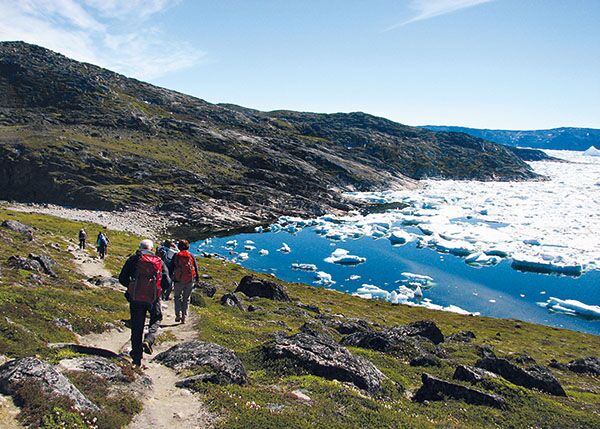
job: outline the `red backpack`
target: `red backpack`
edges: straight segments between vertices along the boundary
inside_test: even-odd
[[[128,293],[132,302],[137,302],[149,304],[153,304],[161,294],[162,264],[160,257],[154,255],[142,254],[136,263],[135,278],[131,280],[128,289]]]
[[[183,250],[174,255],[174,280],[179,283],[188,283],[192,282],[195,278],[196,274],[193,257],[187,250]]]

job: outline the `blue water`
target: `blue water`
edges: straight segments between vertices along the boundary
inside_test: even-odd
[[[600,335],[600,320],[580,317],[551,311],[535,304],[546,301],[550,296],[562,299],[574,299],[590,305],[600,305],[600,271],[592,271],[577,278],[522,272],[512,269],[506,260],[496,266],[476,268],[466,264],[462,258],[447,254],[441,254],[428,248],[419,248],[413,243],[398,247],[392,246],[389,240],[368,237],[342,242],[332,242],[314,232],[313,228],[306,228],[294,234],[283,232],[252,233],[211,239],[209,243],[197,242],[192,245],[193,252],[214,252],[230,258],[234,258],[224,246],[227,241],[234,239],[238,241],[237,252],[243,252],[244,242],[249,239],[255,242],[256,249],[248,252],[249,259],[240,263],[245,267],[259,272],[272,273],[282,280],[314,284],[316,273],[291,270],[291,263],[304,263],[315,264],[319,271],[330,273],[337,284],[328,287],[346,292],[352,293],[364,283],[373,284],[390,292],[398,288],[396,281],[402,279],[401,272],[409,272],[431,276],[436,283],[432,288],[423,290],[424,297],[441,306],[456,305],[470,312],[478,312],[486,316],[516,319]],[[367,258],[365,263],[355,266],[341,266],[323,261],[337,248],[347,249],[352,254]],[[292,250],[288,255],[278,251],[284,241]],[[259,249],[269,250],[269,256],[259,256]],[[362,276],[357,280],[348,280],[351,275]]]

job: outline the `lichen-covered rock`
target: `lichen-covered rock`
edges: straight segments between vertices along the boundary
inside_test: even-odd
[[[203,294],[208,297],[211,298],[216,294],[217,288],[216,286],[206,282],[199,282],[196,288]]]
[[[450,335],[446,338],[446,341],[456,342],[463,343],[468,343],[472,341],[472,340],[476,338],[475,334],[471,331],[465,330],[467,331],[460,331]]]
[[[245,384],[247,381],[247,374],[241,362],[234,352],[217,344],[196,340],[180,343],[157,355],[153,360],[174,369],[178,371],[187,370],[192,370],[207,366],[211,368],[222,383]]]
[[[62,359],[59,364],[64,370],[89,372],[108,381],[112,381],[125,382],[130,380],[123,372],[122,368],[109,359],[98,356],[87,356],[71,359]]]
[[[266,298],[278,301],[291,301],[285,289],[279,284],[252,276],[244,276],[241,280],[235,292],[241,292],[250,297],[259,297]]]
[[[50,257],[46,255],[29,254],[28,258],[39,262],[42,268],[43,272],[53,277],[58,277],[53,268],[57,263]]]
[[[457,380],[466,381],[471,383],[475,383],[483,381],[487,379],[497,378],[497,375],[492,372],[486,370],[482,368],[475,367],[463,365],[458,365],[454,373],[453,379]]]
[[[420,336],[409,336],[403,335],[399,330],[389,329],[382,331],[358,331],[343,338],[341,344],[347,346],[359,347],[389,353],[410,360],[414,358],[428,354],[436,354],[436,346],[429,340]]]
[[[560,363],[556,361],[551,362],[550,365],[551,367],[563,370],[567,370],[578,373],[585,373],[595,375],[600,375],[600,358],[593,356],[586,357],[575,359],[565,364]]]
[[[19,269],[35,272],[42,272],[43,270],[41,265],[38,261],[27,258],[17,255],[13,255],[8,258],[8,262],[9,266]]]
[[[232,307],[236,307],[242,311],[246,311],[241,301],[238,296],[234,293],[227,293],[222,296],[220,300],[221,305]]]
[[[341,334],[346,335],[352,334],[358,332],[365,332],[372,331],[373,327],[371,323],[365,320],[357,318],[337,316],[321,315],[318,319],[326,326],[334,329]]]
[[[32,241],[34,237],[33,234],[33,228],[20,222],[15,220],[7,219],[2,222],[1,226],[10,230],[23,234],[27,239],[27,240]]]
[[[465,386],[440,379],[425,373],[422,376],[422,385],[415,394],[413,399],[418,402],[422,402],[426,400],[433,401],[444,400],[447,398],[464,401],[469,404],[490,406],[502,409],[506,408],[506,404],[503,398],[498,395],[481,391]]]
[[[444,336],[441,331],[433,321],[429,320],[423,320],[410,323],[406,325],[401,325],[391,328],[390,331],[396,334],[412,337],[417,336],[427,338],[435,344],[438,344],[444,341]]]
[[[494,357],[486,357],[477,361],[476,366],[487,370],[499,375],[514,384],[528,388],[534,388],[547,393],[557,396],[566,396],[566,393],[558,381],[554,376],[547,368],[540,366],[533,366],[526,369],[520,367],[506,359]]]
[[[13,395],[18,386],[23,382],[38,382],[43,391],[50,395],[59,395],[64,396],[71,400],[76,408],[81,411],[97,411],[98,407],[90,401],[62,374],[49,364],[31,356],[10,361],[0,366],[0,393],[9,395]]]
[[[422,355],[414,357],[409,362],[410,366],[419,367],[426,367],[441,366],[441,360],[437,356],[427,353]]]
[[[378,393],[381,389],[381,383],[385,378],[384,374],[369,361],[362,357],[354,355],[347,349],[339,345],[326,335],[314,335],[304,332],[287,337],[279,334],[273,342],[264,347],[264,352],[267,359],[290,359],[297,365],[311,374],[329,379],[352,383],[356,386],[371,393]]]
[[[123,289],[123,286],[120,284],[118,279],[114,277],[104,276],[96,276],[88,279],[88,281],[94,285],[101,287],[105,287],[119,289]]]

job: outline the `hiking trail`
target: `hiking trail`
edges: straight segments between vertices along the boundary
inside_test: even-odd
[[[139,414],[135,416],[127,429],[173,429],[180,428],[199,429],[210,428],[215,420],[215,415],[209,412],[206,406],[197,395],[186,389],[176,388],[175,383],[181,379],[175,371],[163,365],[151,362],[152,357],[180,342],[195,339],[197,333],[194,327],[198,318],[191,307],[186,324],[175,323],[175,318],[172,300],[163,302],[163,319],[157,342],[154,346],[153,355],[144,355],[143,364],[147,366],[143,373],[152,380],[152,385],[142,399],[143,409]],[[80,344],[104,348],[117,353],[128,353],[130,349],[130,329],[115,329],[103,333],[86,335],[80,338]],[[109,276],[112,274],[104,267],[104,262],[100,259],[86,259],[87,253],[76,249],[73,253],[76,257],[75,261],[84,275],[92,277],[96,275]],[[160,342],[160,335],[166,332],[170,332],[176,337],[176,341]],[[80,258],[76,255],[85,255]]]

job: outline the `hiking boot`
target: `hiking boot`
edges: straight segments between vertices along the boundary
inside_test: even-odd
[[[185,322],[186,316],[182,316],[181,319],[181,324],[185,324]]]
[[[175,322],[181,322],[181,318],[178,314],[175,319]]]
[[[142,344],[142,348],[145,354],[152,354],[153,352],[152,346],[148,341],[144,341]]]

